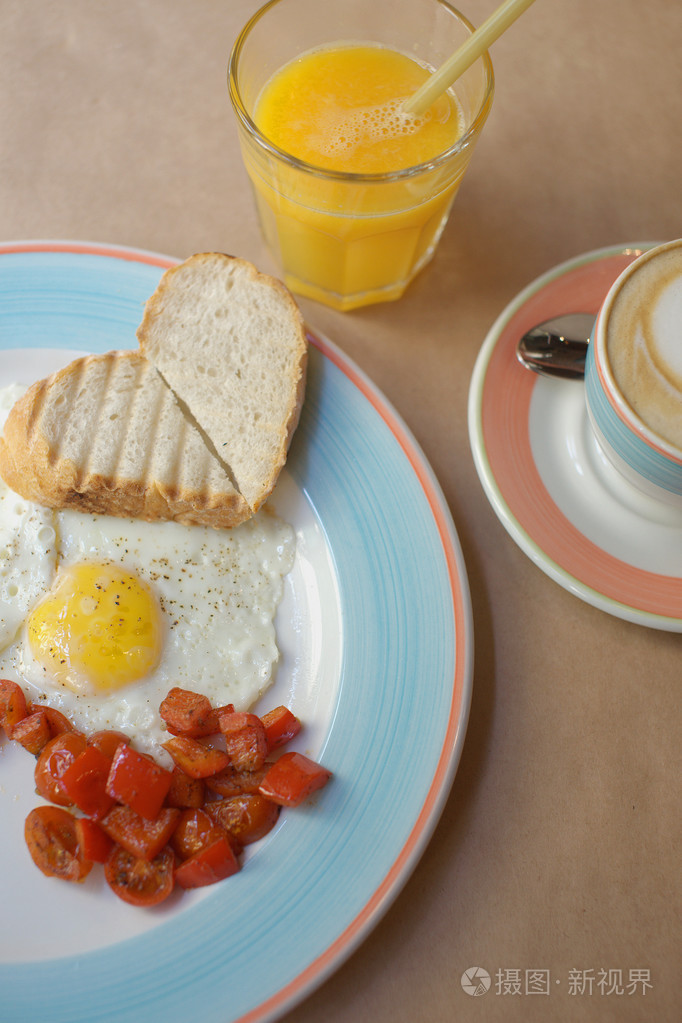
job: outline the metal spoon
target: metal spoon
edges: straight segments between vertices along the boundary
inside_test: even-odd
[[[555,317],[536,326],[521,338],[517,346],[517,359],[527,368],[535,372],[547,375],[578,379],[584,376],[585,362],[590,334],[594,326],[595,314],[573,313]]]

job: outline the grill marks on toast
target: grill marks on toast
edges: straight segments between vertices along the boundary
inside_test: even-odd
[[[73,489],[82,494],[95,484],[111,490],[123,481],[138,478],[141,482],[147,479],[148,459],[146,446],[142,447],[134,438],[141,436],[141,417],[139,408],[140,380],[140,367],[118,357],[117,353],[109,353],[104,357],[79,359],[73,365],[73,372],[64,378],[63,387],[55,394],[52,402],[46,402],[44,387],[41,414],[34,425],[49,439],[49,461],[52,466],[68,461],[73,467]],[[66,407],[71,410],[65,419],[61,410]],[[131,401],[131,394],[138,400]]]
[[[173,395],[147,360],[122,357],[114,352],[102,357],[80,360],[64,391],[56,397],[53,412],[66,403],[72,410],[68,422],[57,432],[46,423],[48,435],[52,438],[49,457],[51,465],[65,459],[75,466],[73,488],[81,494],[96,486],[110,490],[133,485],[141,492],[161,480],[170,498],[175,498],[184,488],[199,490],[208,469],[209,453],[202,458],[201,448],[191,449],[188,422],[177,415],[177,404]],[[36,427],[41,424],[40,409],[34,418]],[[41,409],[45,410],[43,387]]]
[[[75,414],[69,439],[70,456],[78,468],[76,483],[77,489],[86,489],[94,478],[101,480],[105,487],[113,489],[120,474],[118,468],[125,448],[127,431],[131,427],[121,430],[113,400],[120,390],[120,382],[116,381],[118,360],[107,358],[96,364],[97,371],[90,376],[82,369],[73,389],[72,404]],[[83,436],[82,446],[78,450],[73,433],[80,421],[92,423],[92,433]]]
[[[26,432],[27,432],[29,447],[33,446],[36,431],[42,412],[44,406],[47,380],[41,380],[35,386],[35,398],[28,414]],[[50,453],[50,463],[52,458]]]
[[[50,377],[37,383],[12,407],[0,443],[0,470],[8,485],[23,496],[52,507],[70,507],[89,512],[150,519],[173,519],[188,523],[230,528],[251,515],[251,510],[192,421],[152,364],[138,351],[126,350],[82,357]]]
[[[152,454],[158,431],[163,394],[153,379],[149,380],[145,364],[137,360],[112,359],[106,374],[96,427],[96,439],[89,452],[87,471],[94,480],[100,473],[112,488],[135,481],[141,490],[148,486],[153,476]]]
[[[200,506],[209,507],[210,491],[204,482],[221,476],[221,469],[231,486],[237,491],[230,469],[217,455],[209,438],[195,421],[182,401],[168,385],[160,373],[146,360],[140,359],[140,391],[134,410],[140,421],[139,426],[143,433],[147,431],[152,434],[152,443],[148,447],[149,459],[146,468],[146,480],[168,480],[168,492],[175,498],[184,491],[193,491],[198,495],[195,499]],[[148,427],[145,401],[154,396],[153,427]]]

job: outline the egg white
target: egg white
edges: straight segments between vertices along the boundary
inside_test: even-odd
[[[52,512],[23,499],[12,491],[0,477],[0,650],[14,640],[28,612],[50,584],[55,572],[56,554],[54,517]],[[0,422],[4,422],[10,407],[24,390],[19,384],[0,389]]]
[[[0,673],[24,685],[28,698],[60,709],[84,732],[113,727],[128,733],[140,750],[160,756],[159,744],[169,738],[157,709],[172,685],[206,694],[215,705],[234,703],[238,709],[248,709],[271,683],[278,656],[274,619],[283,590],[283,579],[293,565],[296,538],[292,527],[266,509],[233,530],[218,530],[169,522],[149,522],[69,511],[52,512],[20,499],[5,487],[6,495],[0,491]],[[84,561],[104,561],[119,565],[148,583],[158,598],[163,619],[163,648],[158,666],[143,679],[108,694],[79,695],[55,684],[31,652],[24,623],[31,609],[50,586],[57,568]]]

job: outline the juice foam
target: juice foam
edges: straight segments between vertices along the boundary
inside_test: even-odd
[[[286,152],[313,165],[334,171],[368,174],[391,172],[427,162],[451,147],[462,133],[462,115],[452,95],[441,97],[424,115],[416,116],[404,111],[402,104],[428,78],[429,70],[403,54],[380,46],[350,44],[307,52],[278,71],[263,89],[255,110],[255,120],[262,133]]]

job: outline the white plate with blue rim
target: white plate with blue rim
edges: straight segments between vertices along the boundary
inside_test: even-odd
[[[308,387],[301,421],[271,503],[295,528],[298,551],[275,622],[281,655],[274,684],[261,704],[287,703],[305,724],[294,745],[331,769],[333,780],[306,805],[283,813],[274,831],[249,849],[240,872],[222,883],[144,911],[119,901],[96,870],[80,886],[42,876],[31,860],[23,841],[23,819],[39,801],[33,786],[33,758],[3,737],[0,741],[0,875],[3,879],[3,924],[0,937],[0,985],[4,1023],[42,1019],[55,1023],[182,1023],[198,1013],[204,1023],[275,1020],[309,994],[351,954],[381,918],[414,869],[439,819],[459,762],[467,724],[473,674],[473,634],[467,576],[457,535],[438,483],[408,428],[373,384],[330,340],[311,334]],[[173,259],[144,251],[85,243],[36,241],[0,244],[0,384],[32,382],[84,352],[133,347],[144,303]]]

